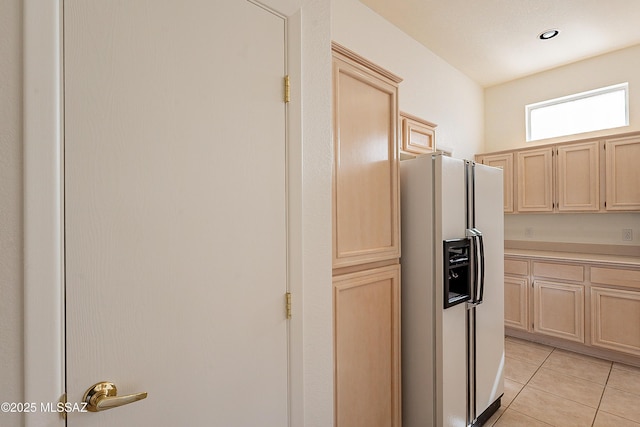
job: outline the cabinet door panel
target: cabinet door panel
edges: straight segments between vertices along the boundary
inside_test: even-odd
[[[335,349],[336,425],[341,427],[362,426],[399,427],[400,423],[400,286],[399,282],[400,270],[399,264],[393,266],[334,277],[334,296],[335,318],[334,323]]]
[[[335,268],[395,258],[399,258],[398,176],[397,145],[397,86],[367,69],[334,57],[334,151],[333,208],[333,264]]]
[[[435,129],[436,125],[405,113],[401,112],[400,117],[402,120],[402,150],[414,154],[423,154],[435,151]]]
[[[640,292],[626,291],[622,290],[591,287],[592,345],[640,356]]]
[[[497,167],[503,169],[503,175],[504,213],[512,213],[514,209],[513,202],[513,183],[514,179],[513,172],[513,153],[505,153],[507,154],[487,155],[482,157],[482,163],[489,166]]]
[[[616,211],[627,210],[640,210],[640,137],[634,137],[617,140],[613,140],[605,142],[606,160],[606,210]]]
[[[553,211],[553,178],[552,155],[552,147],[540,149],[521,151],[517,153],[518,162],[517,197],[518,212],[549,212]]]
[[[529,281],[524,278],[505,276],[504,282],[505,284],[504,296],[505,300],[504,308],[505,312],[505,326],[522,330],[528,330],[529,316]]]
[[[563,212],[578,211],[598,211],[600,207],[599,192],[600,169],[599,164],[599,142],[590,142],[592,143],[566,145],[558,147],[558,159],[557,163],[558,177],[558,209]]]
[[[534,331],[539,333],[584,343],[584,286],[580,285],[535,281],[534,286]]]

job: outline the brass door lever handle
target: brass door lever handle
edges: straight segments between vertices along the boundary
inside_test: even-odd
[[[143,392],[124,396],[117,396],[117,389],[114,383],[110,382],[99,382],[88,389],[84,394],[83,401],[87,403],[86,409],[92,412],[97,412],[121,406],[147,398],[147,392]]]

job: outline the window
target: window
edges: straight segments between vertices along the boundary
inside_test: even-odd
[[[526,110],[527,141],[532,141],[542,139],[625,126],[629,126],[628,95],[628,82],[563,97],[527,105]]]

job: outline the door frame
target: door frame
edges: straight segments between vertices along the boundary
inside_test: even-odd
[[[39,409],[41,403],[55,403],[63,397],[66,389],[65,347],[64,224],[64,168],[63,145],[64,137],[62,29],[64,0],[23,0],[23,115],[24,267],[24,402],[34,402]],[[286,158],[287,276],[287,287],[294,300],[293,316],[288,323],[289,409],[289,425],[302,425],[304,417],[303,356],[302,251],[298,250],[302,245],[301,214],[302,194],[302,100],[300,96],[293,96],[286,108]],[[285,19],[285,59],[293,93],[301,93],[301,4],[297,2],[274,0],[263,0],[276,6],[270,7],[255,0],[247,0]],[[67,424],[59,413],[37,411],[24,414],[25,427],[63,427]]]

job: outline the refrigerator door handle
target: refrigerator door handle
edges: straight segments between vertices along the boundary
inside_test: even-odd
[[[482,233],[477,233],[477,237],[479,244],[479,255],[478,259],[480,263],[479,296],[476,303],[480,304],[483,302],[484,296],[485,272],[484,247],[484,245]]]
[[[478,305],[481,303],[481,296],[483,289],[483,283],[480,283],[480,278],[483,274],[484,264],[484,258],[483,260],[484,250],[483,243],[481,239],[482,232],[474,228],[466,229],[466,236],[470,239],[471,247],[473,270],[473,279],[471,283],[470,295],[471,297],[467,304],[467,308],[469,309]],[[479,251],[481,251],[481,255],[479,255]],[[479,270],[479,263],[481,268]],[[479,290],[481,291],[479,296]]]
[[[474,270],[471,293],[472,298],[467,304],[469,308],[477,306],[483,302],[484,292],[485,269],[484,254],[484,244],[482,232],[475,228],[466,229],[466,236],[470,238],[472,249]]]

